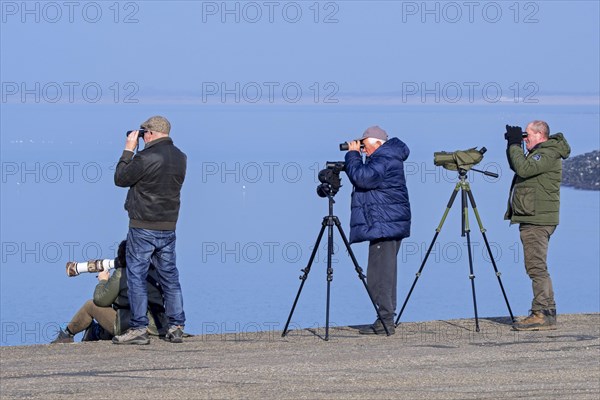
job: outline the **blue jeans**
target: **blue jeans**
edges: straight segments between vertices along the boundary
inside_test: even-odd
[[[175,252],[176,238],[175,231],[166,231],[130,228],[128,232],[126,253],[128,293],[131,311],[130,328],[138,329],[147,327],[149,322],[147,315],[148,301],[146,281],[150,263],[155,265],[164,294],[165,308],[170,325],[185,325],[185,314],[183,308],[183,300],[178,271],[176,265],[176,256]]]

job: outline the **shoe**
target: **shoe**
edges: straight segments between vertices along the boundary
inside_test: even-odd
[[[529,316],[513,324],[513,329],[519,331],[527,331],[550,330],[556,330],[556,310],[530,310]]]
[[[145,328],[137,329],[131,328],[121,335],[114,336],[112,339],[112,344],[142,345],[146,345],[150,343],[150,340],[147,333],[147,329]]]
[[[168,331],[165,337],[166,340],[171,342],[172,343],[182,343],[184,334],[183,331],[183,327],[181,326],[171,326]]]
[[[74,341],[74,335],[70,334],[67,330],[66,327],[63,331],[63,329],[59,329],[57,336],[51,343],[51,344],[64,343],[73,343]]]
[[[358,330],[360,334],[369,334],[386,335],[385,329],[381,320],[377,319],[372,325],[368,325]],[[395,334],[395,327],[394,323],[390,321],[390,322],[386,323],[387,328],[390,336],[391,335]]]

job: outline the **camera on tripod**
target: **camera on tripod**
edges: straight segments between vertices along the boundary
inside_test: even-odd
[[[340,172],[345,171],[345,162],[341,161],[333,161],[335,162],[327,161],[325,167],[325,168],[318,173],[318,178],[321,184],[317,186],[317,192],[318,196],[323,198],[331,196],[332,197],[336,195],[342,185],[341,184]]]
[[[330,296],[330,287],[333,277],[332,257],[334,253],[334,244],[333,239],[334,231],[334,227],[336,227],[344,243],[346,249],[354,265],[355,270],[365,289],[370,299],[379,320],[382,320],[382,316],[368,287],[366,281],[366,276],[356,260],[346,235],[343,230],[339,218],[333,214],[333,208],[335,201],[333,198],[341,186],[340,172],[345,171],[345,162],[341,161],[328,161],[324,169],[319,172],[318,178],[321,183],[317,188],[317,194],[321,197],[327,197],[329,205],[329,214],[323,218],[320,231],[306,267],[300,271],[304,273],[299,277],[301,283],[295,298],[282,334],[282,338],[287,335],[290,322],[302,290],[307,279],[326,229],[327,231],[327,289],[325,333],[324,340],[329,340],[329,318]],[[384,323],[383,327],[386,335],[390,335],[388,328]]]

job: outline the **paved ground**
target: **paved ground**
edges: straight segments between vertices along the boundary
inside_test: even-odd
[[[291,399],[501,399],[505,398],[550,399],[598,399],[600,395],[600,314],[560,315],[558,330],[541,332],[511,332],[507,319],[480,319],[481,332],[475,332],[473,319],[402,324],[392,337],[358,335],[356,327],[335,328],[330,331],[330,340],[326,342],[319,337],[324,331],[304,330],[292,331],[283,339],[277,331],[256,333],[196,336],[179,345],[154,339],[149,346],[117,346],[107,342],[11,347],[0,347],[0,399],[236,399],[240,398]]]

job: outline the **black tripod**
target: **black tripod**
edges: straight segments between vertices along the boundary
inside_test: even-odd
[[[480,331],[479,325],[474,281],[475,277],[473,267],[472,255],[470,237],[470,229],[468,217],[468,201],[469,201],[475,215],[494,269],[512,321],[514,322],[514,317],[508,301],[508,299],[501,280],[501,274],[498,270],[486,235],[486,231],[481,221],[470,186],[467,180],[467,170],[458,168],[460,181],[456,185],[448,203],[445,211],[431,243],[428,249],[407,296],[396,320],[394,324],[398,325],[400,319],[415,286],[423,270],[432,249],[441,230],[447,216],[453,204],[459,190],[461,191],[462,224],[462,229],[461,236],[467,238],[467,243],[470,273],[469,278],[471,281],[471,285],[475,317],[476,331]],[[486,174],[486,175],[498,177],[496,174],[471,168],[474,171]]]
[[[376,311],[378,318],[382,320],[379,310],[374,301],[365,279],[362,268],[359,266],[337,216],[333,216],[333,205],[335,202],[332,194],[329,194],[329,215],[323,218],[322,226],[306,268],[302,269],[303,275],[300,276],[301,283],[282,334],[282,338],[287,335],[289,325],[300,295],[309,273],[326,227],[328,228],[328,242],[327,265],[327,291],[325,336],[324,340],[328,340],[329,336],[329,317],[330,295],[330,285],[333,278],[332,258],[333,252],[333,225],[337,226],[339,232],[344,242],[346,248],[351,258],[359,278],[362,282]],[[386,333],[389,337],[389,332],[386,324],[383,324]]]

